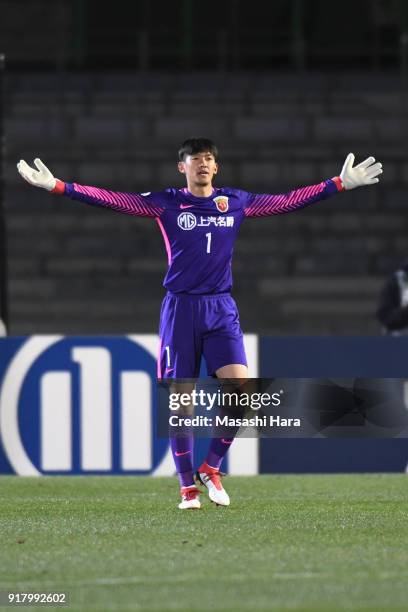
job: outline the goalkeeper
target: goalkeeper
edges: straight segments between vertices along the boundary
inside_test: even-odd
[[[158,359],[158,378],[197,378],[202,354],[206,360],[208,373],[224,379],[244,379],[248,378],[247,363],[237,307],[231,295],[232,282],[231,265],[234,244],[241,224],[246,218],[258,218],[294,211],[342,191],[377,183],[383,167],[372,156],[355,166],[353,153],[348,154],[340,175],[317,184],[300,188],[281,195],[261,195],[227,187],[217,188],[212,185],[218,170],[218,149],[212,141],[202,138],[185,140],[179,151],[178,170],[185,176],[187,186],[181,189],[170,188],[160,192],[136,193],[113,192],[105,189],[64,182],[56,178],[39,159],[34,160],[35,168],[30,167],[23,159],[17,165],[19,173],[28,183],[91,205],[111,208],[120,212],[155,219],[162,233],[168,257],[168,267],[164,282],[167,292],[162,305],[159,330],[160,348]],[[193,453],[193,433],[185,437],[173,437],[170,442],[181,488],[180,509],[200,508],[199,491],[194,480]],[[215,438],[211,440],[207,457],[196,472],[196,482],[207,487],[211,501],[226,506],[231,502],[220,480],[220,465],[234,438]]]

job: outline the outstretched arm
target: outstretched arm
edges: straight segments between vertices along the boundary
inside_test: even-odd
[[[163,211],[163,207],[155,204],[151,199],[141,195],[133,193],[116,192],[100,188],[80,185],[76,183],[66,183],[54,177],[50,171],[39,158],[33,160],[37,170],[31,167],[23,160],[18,163],[17,167],[20,174],[27,182],[34,186],[43,188],[53,193],[62,194],[66,195],[72,199],[84,202],[88,204],[110,208],[126,214],[155,218],[159,217]]]
[[[344,190],[350,190],[362,186],[374,184],[379,182],[378,176],[383,172],[381,163],[375,163],[375,157],[370,157],[353,168],[354,156],[351,152],[347,157],[339,176],[317,184],[297,189],[284,194],[273,195],[261,194],[251,194],[244,211],[246,217],[260,217],[290,212],[326,198],[331,195]]]

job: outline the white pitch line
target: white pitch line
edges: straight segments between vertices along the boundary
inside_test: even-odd
[[[188,582],[195,579],[196,574],[170,577],[142,576],[114,577],[102,577],[88,580],[70,581],[65,581],[61,583],[57,581],[17,582],[11,585],[10,583],[0,583],[0,590],[29,588],[38,589],[50,588],[59,589],[66,589],[72,587],[82,587],[139,584],[161,584],[166,583],[171,584]],[[268,575],[270,579],[281,580],[335,578],[337,581],[339,578],[338,574],[323,573],[315,572],[276,572]],[[403,573],[397,572],[382,572],[377,574],[368,572],[359,572],[353,574],[353,579],[358,578],[366,578],[386,580],[393,578],[408,578],[408,572]],[[226,582],[242,582],[242,574],[230,575],[226,576]],[[264,579],[261,575],[260,579]]]

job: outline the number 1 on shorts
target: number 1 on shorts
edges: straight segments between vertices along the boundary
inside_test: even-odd
[[[167,367],[170,367],[170,346],[168,345],[165,346],[166,356],[166,363]]]

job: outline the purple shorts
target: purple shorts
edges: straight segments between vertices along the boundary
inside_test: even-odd
[[[240,364],[247,365],[242,332],[240,327],[238,310],[235,302],[229,293],[209,295],[175,294],[168,292],[162,304],[160,320],[160,349],[158,361],[158,378],[195,378],[199,375],[201,356],[204,356],[207,366],[208,375],[212,376],[221,367],[232,364]]]

